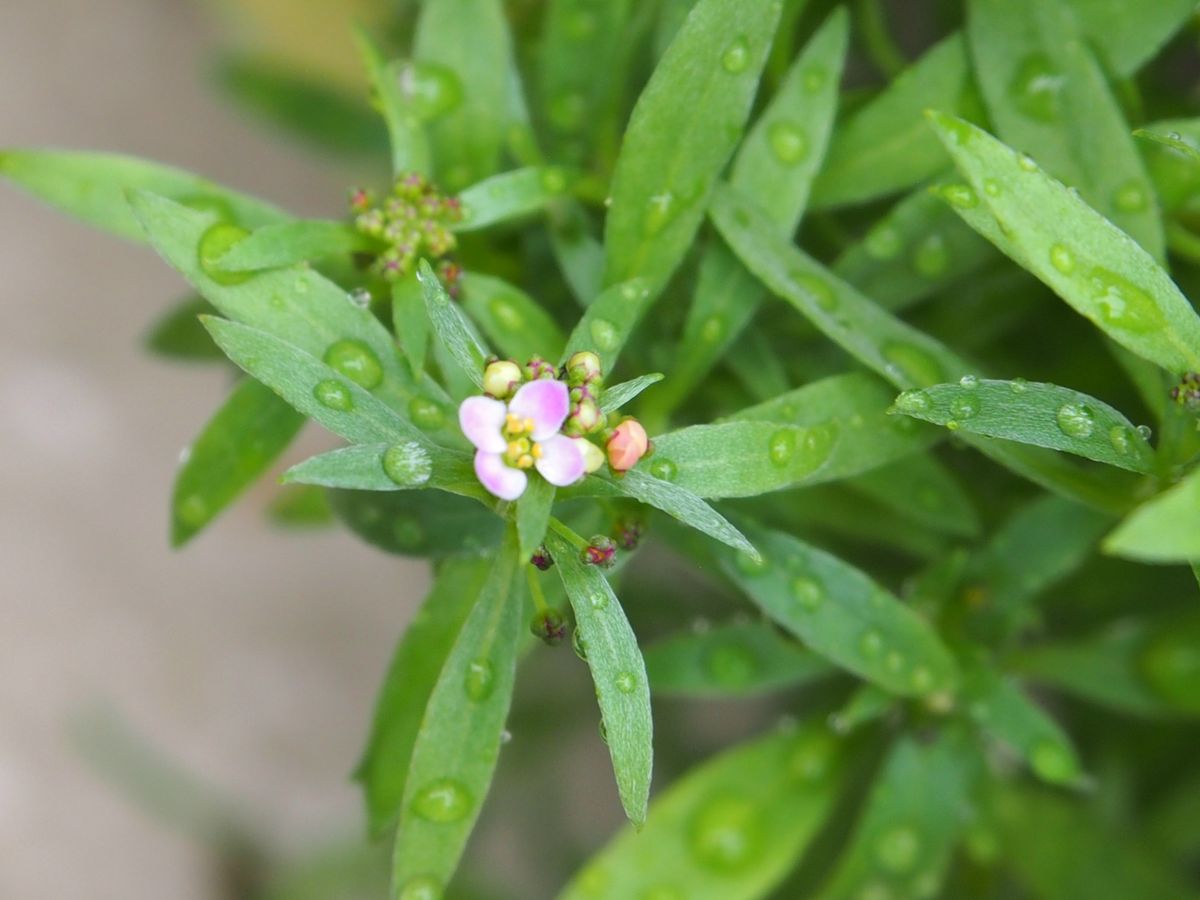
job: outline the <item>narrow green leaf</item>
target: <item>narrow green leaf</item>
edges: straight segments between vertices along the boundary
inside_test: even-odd
[[[429,440],[410,423],[363,388],[319,360],[265,332],[221,318],[207,317],[201,320],[216,342],[230,359],[254,378],[276,393],[296,410],[352,443],[382,443],[415,442],[424,446]]]
[[[1089,40],[1097,47],[1107,69],[1120,77],[1130,76],[1153,57],[1175,32],[1184,27],[1195,12],[1195,0],[1161,0],[1148,4],[1132,4],[1116,0],[1065,0],[1074,11]]]
[[[814,179],[823,160],[833,123],[848,37],[848,24],[844,9],[832,13],[791,67],[776,93],[743,142],[732,166],[731,184],[760,206],[775,225],[781,237],[790,238],[802,217]],[[673,369],[671,382],[656,399],[660,407],[669,411],[685,399],[752,319],[763,297],[762,287],[727,248],[719,242],[710,245],[701,262],[700,272]]]
[[[556,198],[562,196],[570,186],[571,175],[560,167],[530,166],[524,168],[492,176],[463,190],[459,196],[463,209],[463,220],[453,227],[459,232],[473,231],[498,223],[510,221],[539,211]]]
[[[484,370],[490,354],[480,343],[472,331],[461,309],[452,303],[440,281],[427,261],[422,259],[417,276],[421,286],[429,318],[436,334],[460,369],[477,387],[482,388]]]
[[[290,444],[305,420],[267,388],[252,379],[246,379],[237,386],[186,452],[186,458],[176,476],[172,496],[171,542],[174,547],[181,547],[206,526],[264,472]]]
[[[555,496],[555,487],[541,477],[531,477],[525,490],[516,502],[515,520],[519,539],[520,560],[528,560],[543,542],[549,523]]]
[[[216,218],[250,228],[287,221],[287,214],[261,201],[220,186],[201,177],[179,169],[127,156],[63,151],[13,149],[0,152],[0,174],[43,201],[95,227],[127,239],[142,242],[148,238],[145,230],[130,208],[127,192],[147,191],[196,209],[215,213]]]
[[[982,730],[1017,752],[1040,779],[1055,785],[1081,785],[1083,774],[1082,766],[1069,737],[1057,723],[1030,698],[1016,683],[998,672],[993,661],[978,658],[964,665],[962,692],[970,717]]]
[[[951,191],[948,196],[967,211],[981,203],[994,215],[1018,252],[1012,256],[1082,314],[1125,348],[1178,374],[1200,368],[1200,319],[1166,273],[1143,248],[1062,185],[1039,170],[1034,163],[967,122],[937,113],[929,115],[934,128],[972,187]],[[965,217],[972,227],[979,227],[974,217]]]
[[[216,268],[222,272],[243,272],[288,266],[332,256],[345,256],[375,248],[373,242],[345,222],[318,220],[295,220],[261,227],[236,244],[231,250],[216,261]]]
[[[805,851],[830,815],[845,778],[837,741],[824,727],[812,725],[797,729],[781,729],[751,743],[739,745],[694,769],[656,798],[643,829],[626,829],[586,866],[559,895],[559,900],[626,900],[637,897],[670,896],[669,890],[689,900],[754,900],[768,895]]]
[[[482,559],[447,560],[438,571],[431,591],[401,637],[377,697],[371,732],[355,775],[364,792],[370,835],[380,838],[399,816],[412,752],[427,704],[459,631],[480,594],[493,561]]]
[[[317,359],[327,359],[363,383],[372,384],[372,394],[443,443],[463,445],[455,414],[443,390],[429,378],[414,379],[396,352],[391,332],[368,310],[356,304],[344,290],[308,266],[296,266],[249,275],[233,275],[205,268],[207,246],[228,249],[232,234],[210,214],[196,212],[152,194],[137,193],[130,202],[157,251],[226,317],[268,333]]]
[[[813,188],[812,205],[821,208],[868,201],[915,186],[946,168],[946,155],[922,127],[922,111],[931,107],[966,112],[975,105],[969,77],[965,41],[957,32],[941,41],[895,80],[888,88],[836,129],[825,164]]]
[[[613,177],[605,234],[607,259],[605,281],[609,285],[636,277],[645,279],[649,289],[638,304],[629,306],[624,315],[636,321],[665,284],[686,253],[702,221],[710,188],[741,138],[780,12],[780,5],[767,0],[699,0],[648,81],[630,117]]]
[[[618,356],[640,318],[640,311],[650,298],[650,288],[644,279],[637,278],[605,288],[590,304],[568,338],[561,359],[563,363],[574,352],[587,349],[600,355],[602,369],[607,372],[612,371]]]
[[[259,123],[272,126],[285,134],[325,150],[355,156],[386,153],[386,136],[377,119],[358,96],[331,86],[327,80],[317,80],[304,70],[287,67],[274,60],[252,55],[226,57],[215,66],[214,79],[218,89]]]
[[[1154,467],[1154,452],[1146,440],[1118,410],[1086,394],[1052,384],[970,379],[958,384],[942,384],[905,392],[898,397],[894,408],[897,412],[956,431],[969,432],[1062,451],[1139,473],[1150,473]]]
[[[330,451],[311,457],[284,472],[283,482],[358,490],[393,491],[434,488],[486,501],[490,497],[483,489],[474,473],[471,454],[413,441],[403,441],[393,444],[359,444]]]
[[[426,127],[440,183],[454,193],[496,172],[510,112],[509,96],[512,47],[502,3],[497,0],[429,0],[421,5],[414,41],[414,66],[405,76],[411,90],[422,97],[428,107]]]
[[[644,654],[652,691],[656,696],[675,695],[690,697],[740,697],[799,686],[829,676],[834,670],[824,661],[795,642],[782,636],[776,628],[766,623],[739,623],[735,622],[698,631],[680,633],[650,645]]]
[[[275,496],[268,507],[267,514],[271,523],[282,528],[295,529],[312,529],[333,525],[334,517],[328,499],[327,492],[319,487],[307,485],[292,485],[283,487]]]
[[[964,537],[973,537],[979,535],[980,525],[979,518],[966,491],[942,464],[930,455],[912,455],[856,476],[848,482],[848,487],[873,499],[880,504],[937,532]]]
[[[1156,195],[1163,210],[1170,213],[1184,209],[1193,213],[1200,190],[1200,118],[1177,118],[1157,121],[1134,132],[1134,136],[1143,139],[1141,150],[1154,183]]]
[[[842,668],[901,696],[924,696],[953,689],[956,678],[956,663],[931,626],[865,574],[834,556],[783,533],[754,527],[746,532],[763,557],[760,563],[747,556],[723,552],[720,558],[721,569],[772,619],[801,639],[811,649]]]
[[[1086,202],[1136,240],[1156,259],[1164,254],[1163,231],[1147,172],[1132,140],[1129,127],[1101,69],[1081,37],[1075,18],[1061,0],[970,0],[967,34],[980,87],[997,134],[1008,144],[1031,154],[1051,176],[1078,188]]]
[[[401,88],[401,75],[398,66],[387,62],[363,29],[356,29],[355,37],[372,92],[374,102],[386,125],[389,141],[393,174],[416,172],[425,175],[431,174],[430,152],[427,137],[417,116],[415,107]]]
[[[545,539],[575,614],[578,643],[582,646],[592,675],[622,805],[629,819],[637,826],[645,822],[652,767],[652,724],[649,688],[644,662],[634,634],[616,597],[603,574],[597,567],[584,565],[574,544],[561,535],[571,533],[558,523],[552,523],[552,529]]]
[[[762,326],[751,323],[729,347],[724,358],[725,365],[738,380],[751,397],[759,401],[764,401],[783,394],[791,387],[792,381],[788,372]]]
[[[1182,481],[1137,508],[1103,541],[1106,553],[1148,562],[1167,563],[1200,562],[1200,467],[1189,473]]]
[[[329,492],[333,510],[340,520],[361,539],[379,549],[392,554],[440,559],[464,554],[476,556],[485,553],[494,555],[503,533],[504,521],[475,500],[436,491],[376,491],[334,490]]]
[[[173,306],[157,320],[143,338],[144,345],[150,352],[173,361],[208,362],[225,359],[200,322],[200,316],[216,313],[215,308],[201,297],[189,297]]]
[[[481,330],[502,354],[523,363],[534,355],[539,355],[547,359],[557,359],[566,341],[563,333],[549,313],[530,296],[507,282],[481,274],[469,273],[463,278],[461,302],[463,308],[479,326]]]
[[[601,397],[600,408],[605,413],[613,412],[637,397],[647,388],[664,379],[663,373],[651,373],[605,388]]]
[[[1175,130],[1163,131],[1161,125],[1135,129],[1132,133],[1135,137],[1170,148],[1186,159],[1194,163],[1200,163],[1200,149]]]
[[[871,791],[856,829],[829,882],[818,895],[825,900],[858,898],[870,891],[901,897],[937,897],[956,845],[967,824],[973,783],[978,776],[978,759],[973,748],[955,732],[943,730],[932,743],[920,744],[914,737],[901,737],[893,747]]]
[[[550,228],[551,245],[559,267],[573,294],[581,306],[587,307],[601,293],[604,274],[604,249],[599,240],[593,235],[589,219],[578,203],[561,201],[551,207]]]
[[[442,892],[453,873],[478,816],[493,777],[512,696],[523,605],[514,584],[518,561],[515,534],[508,535],[494,560],[490,573],[452,646],[429,697],[413,746],[405,782],[394,848],[391,897],[405,900],[418,890]]]
[[[857,687],[844,704],[828,718],[830,727],[838,735],[848,735],[868,724],[875,722],[892,712],[897,706],[897,697],[869,683],[863,683]]]
[[[424,293],[421,284],[414,274],[391,283],[393,329],[414,376],[419,378],[426,365],[431,327],[430,315],[425,303]]]

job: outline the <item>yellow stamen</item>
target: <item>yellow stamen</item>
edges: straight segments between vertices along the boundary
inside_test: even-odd
[[[526,469],[532,467],[534,464],[534,460],[533,456],[529,454],[525,454],[520,457],[517,462],[518,468]]]
[[[540,459],[543,455],[543,450],[541,445],[535,442],[532,447],[532,454],[535,459]]]
[[[523,430],[527,433],[532,433],[535,427],[534,420],[531,418],[526,418],[524,421],[524,426]]]

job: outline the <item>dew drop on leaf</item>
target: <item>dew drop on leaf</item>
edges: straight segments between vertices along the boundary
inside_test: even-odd
[[[1166,327],[1162,313],[1149,294],[1123,277],[1106,269],[1094,268],[1089,276],[1093,300],[1099,308],[1100,317],[1112,327],[1132,332],[1141,333],[1155,331]]]
[[[949,406],[950,413],[956,420],[961,420],[970,418],[977,414],[980,408],[979,400],[975,397],[968,395],[962,395],[952,400]]]
[[[418,816],[431,822],[443,824],[459,821],[469,813],[472,803],[470,795],[464,786],[455,780],[446,778],[433,781],[426,785],[417,793],[413,801],[413,810]]]
[[[808,612],[813,612],[820,608],[826,598],[826,593],[822,584],[813,578],[805,576],[799,576],[792,581],[791,590],[794,597],[800,608]]]
[[[920,413],[929,409],[930,402],[926,393],[921,390],[909,390],[900,394],[895,401],[895,405],[898,410],[908,413]]]
[[[487,659],[479,658],[471,661],[468,665],[464,683],[464,689],[468,697],[475,702],[480,702],[487,699],[493,692],[495,684],[495,674],[493,664]]]
[[[756,557],[745,551],[738,551],[735,556],[735,564],[739,572],[748,577],[757,577],[765,573],[770,566],[765,556]]]
[[[619,672],[615,679],[615,683],[618,690],[622,693],[628,694],[633,692],[636,688],[638,683],[636,676],[629,672]]]
[[[1126,183],[1119,188],[1113,198],[1113,205],[1119,212],[1133,213],[1145,210],[1148,205],[1148,194],[1146,188],[1140,181],[1135,179]]]
[[[831,286],[824,280],[807,273],[800,272],[793,273],[791,277],[798,290],[819,307],[827,312],[831,312],[837,308],[839,304],[836,296]]]
[[[617,329],[610,321],[596,317],[589,324],[589,332],[597,348],[603,351],[610,351],[616,348],[618,341]]]
[[[928,352],[915,345],[904,342],[887,342],[882,348],[882,354],[885,360],[893,366],[909,381],[919,386],[927,386],[944,381],[942,367]]]
[[[712,647],[704,657],[704,666],[714,681],[726,687],[734,688],[749,684],[759,672],[759,661],[750,649],[734,641],[727,641]]]
[[[870,230],[864,240],[864,247],[868,255],[876,259],[883,260],[895,259],[903,248],[902,237],[895,227],[887,223],[881,223]]]
[[[695,813],[688,827],[689,846],[697,862],[705,868],[725,872],[741,869],[752,863],[758,854],[761,844],[756,810],[750,803],[730,796],[710,800]]]
[[[382,462],[385,474],[396,484],[407,487],[417,486],[426,483],[432,474],[432,462],[428,452],[416,442],[409,441],[392,446],[385,451]]]
[[[426,121],[444,116],[459,106],[462,100],[462,86],[456,74],[447,67],[432,63],[412,63],[400,69],[399,84],[402,94],[406,97],[417,116]]]
[[[1131,450],[1134,439],[1134,434],[1130,429],[1120,425],[1111,427],[1109,435],[1111,444],[1116,452],[1122,456],[1128,455]]]
[[[406,882],[401,888],[397,896],[397,900],[442,900],[442,891],[437,881],[430,876],[418,876]]]
[[[878,840],[875,851],[876,858],[881,867],[893,873],[902,873],[910,871],[917,862],[920,851],[920,836],[914,828],[906,825],[896,825],[885,831]]]
[[[176,505],[176,515],[181,522],[189,526],[198,527],[206,523],[210,514],[207,502],[200,495],[192,494]]]
[[[1074,439],[1086,439],[1093,433],[1095,425],[1094,415],[1086,405],[1068,403],[1061,406],[1057,412],[1056,419],[1058,427],[1063,434]]]
[[[802,81],[805,91],[811,94],[815,93],[821,89],[827,82],[828,76],[824,68],[817,66],[813,66],[806,70],[802,77]]]
[[[1047,781],[1059,783],[1071,780],[1076,774],[1076,766],[1070,752],[1058,741],[1048,739],[1037,742],[1030,755],[1030,765],[1036,774]]]
[[[883,648],[883,640],[881,636],[877,631],[869,630],[862,635],[859,642],[859,648],[863,655],[870,658],[878,657]]]
[[[984,192],[990,197],[996,198],[1000,196],[1002,192],[1000,182],[993,178],[985,178],[983,182]]]
[[[914,270],[919,274],[928,278],[935,278],[943,274],[950,265],[950,254],[944,238],[940,234],[934,233],[924,238],[914,249],[912,262]]]
[[[650,474],[654,477],[667,482],[674,481],[678,474],[678,468],[676,464],[669,459],[663,458],[653,460],[650,466]]]
[[[707,343],[711,343],[715,344],[721,340],[725,333],[726,328],[724,319],[718,315],[712,315],[705,320],[700,330],[700,336]]]
[[[207,229],[199,239],[197,251],[198,263],[203,272],[212,280],[221,285],[228,286],[236,285],[244,282],[253,276],[253,272],[234,272],[224,271],[216,266],[220,259],[250,234],[245,229],[230,223],[218,222]]]
[[[777,120],[768,127],[768,142],[773,153],[779,161],[787,165],[795,165],[801,161],[807,156],[809,148],[809,142],[804,132],[800,126],[788,120]]]
[[[313,390],[313,394],[316,400],[325,407],[336,411],[347,412],[353,409],[353,398],[348,388],[337,380],[327,379],[317,383]]]
[[[445,416],[439,404],[432,400],[421,396],[414,396],[410,401],[408,406],[410,418],[415,425],[425,430],[436,430],[444,424]]]
[[[1065,275],[1071,273],[1075,267],[1075,258],[1073,252],[1067,247],[1061,244],[1054,244],[1051,248],[1049,253],[1051,265],[1059,272]]]
[[[322,359],[328,366],[358,385],[369,390],[375,388],[382,382],[384,374],[382,365],[377,355],[363,342],[352,339],[344,339],[335,342],[329,346]]]
[[[960,386],[967,389],[975,389],[978,385],[978,377],[972,374],[968,374],[961,377],[959,381]]]
[[[941,195],[953,206],[964,209],[975,208],[979,203],[978,197],[972,188],[966,184],[954,183],[943,186],[940,190]]]
[[[784,428],[774,432],[770,437],[768,443],[768,453],[771,463],[780,467],[786,466],[792,460],[795,451],[797,432],[793,429]]]
[[[609,601],[608,593],[601,591],[597,591],[592,594],[589,599],[590,606],[595,610],[602,610],[608,607]]]
[[[1043,53],[1034,53],[1027,56],[1019,63],[1009,88],[1009,92],[1015,107],[1026,116],[1041,121],[1054,121],[1060,116],[1060,94],[1064,78],[1051,59]]]
[[[732,42],[722,56],[721,62],[724,70],[732,74],[738,74],[745,70],[749,62],[749,48],[745,37],[739,37]]]

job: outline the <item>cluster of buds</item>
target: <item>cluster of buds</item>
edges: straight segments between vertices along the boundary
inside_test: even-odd
[[[585,565],[593,565],[603,568],[610,568],[615,564],[616,545],[609,537],[602,535],[595,535],[589,541],[587,545],[580,553],[580,558]]]
[[[622,517],[615,523],[613,534],[616,544],[621,550],[630,551],[636,549],[644,533],[644,525],[641,519],[630,517]]]
[[[1200,411],[1200,373],[1194,372],[1189,372],[1184,374],[1179,384],[1170,391],[1170,396],[1172,400],[1192,411]]]
[[[387,196],[377,199],[364,189],[356,189],[351,193],[350,206],[356,230],[384,243],[386,247],[376,258],[373,264],[374,271],[388,281],[398,280],[412,273],[419,258],[440,259],[456,249],[456,240],[450,226],[462,220],[463,212],[459,199],[442,195],[434,185],[418,173],[408,173],[398,177]],[[438,272],[451,295],[456,294],[461,272],[455,264],[443,260]]]
[[[547,608],[537,613],[530,624],[531,633],[548,645],[554,646],[562,642],[568,631],[568,622],[563,613],[557,609]]]

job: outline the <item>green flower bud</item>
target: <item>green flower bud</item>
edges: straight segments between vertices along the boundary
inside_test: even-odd
[[[545,609],[535,615],[530,624],[531,633],[550,646],[554,646],[560,643],[567,635],[568,626],[566,618],[558,609]]]
[[[495,360],[487,365],[483,378],[483,388],[485,393],[496,399],[506,399],[511,396],[522,381],[522,372],[521,367],[511,360]]]
[[[576,386],[600,381],[602,377],[601,361],[596,353],[589,351],[580,351],[573,354],[566,363],[566,371],[569,382],[572,386]]]

